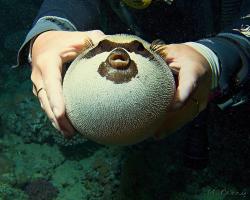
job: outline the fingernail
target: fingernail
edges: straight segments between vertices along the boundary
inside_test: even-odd
[[[54,121],[52,121],[52,124],[54,128],[58,129]]]
[[[42,101],[41,103],[40,101],[40,105],[43,110],[44,108]]]
[[[190,93],[190,91],[189,90],[185,90],[181,92],[180,91],[179,97],[181,101],[185,101]]]

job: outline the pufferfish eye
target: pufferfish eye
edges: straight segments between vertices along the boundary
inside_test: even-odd
[[[136,52],[140,52],[145,50],[145,48],[141,42],[137,41],[132,41],[131,44],[132,48],[133,47],[132,51]]]

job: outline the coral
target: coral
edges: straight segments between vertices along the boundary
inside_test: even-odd
[[[79,134],[74,135],[72,138],[68,139],[61,135],[62,134],[56,133],[52,135],[54,142],[60,146],[66,147],[71,146],[75,146],[83,144],[87,142],[88,140],[84,138]]]
[[[16,185],[22,187],[26,184],[31,180],[34,180],[42,177],[48,179],[53,173],[53,169],[60,165],[64,161],[64,157],[56,146],[52,146],[35,144],[28,144],[21,143],[13,146],[13,148],[8,152],[10,155],[9,157],[15,161],[14,175],[16,180]]]
[[[88,199],[97,199],[95,200],[104,199],[113,199],[113,198],[116,194],[117,193],[120,186],[120,181],[118,178],[120,175],[120,162],[122,158],[121,149],[119,148],[113,147],[115,148],[110,147],[112,148],[105,148],[100,151],[97,151],[94,156],[89,168],[86,171],[84,175],[81,180],[84,186],[88,192]]]
[[[84,172],[85,171],[84,166],[79,163],[80,162],[72,161],[65,161],[65,162],[56,168],[51,178],[52,183],[59,189],[60,193],[57,199],[59,200],[63,199],[68,200],[82,199],[86,199],[86,191],[84,187],[80,182],[80,178]]]
[[[44,179],[38,179],[31,182],[25,187],[25,191],[28,195],[29,196],[29,200],[52,200],[56,198],[58,194],[58,189],[55,187],[48,181]]]
[[[4,156],[0,154],[0,167],[1,165],[0,170],[0,176],[3,174],[10,172],[13,168],[14,164],[13,161]]]
[[[4,126],[5,133],[9,132],[21,136],[26,143],[30,143],[32,142],[41,144],[45,142],[49,142],[52,143],[53,141],[57,144],[61,146],[72,146],[82,144],[88,141],[79,135],[75,135],[72,139],[66,139],[53,127],[45,114],[41,109],[37,99],[31,96],[31,94],[22,94],[17,91],[15,94],[15,101],[12,102],[13,95],[4,94],[0,99],[3,104],[0,107],[0,123],[5,125]]]
[[[30,72],[29,70],[25,68],[21,70],[11,70],[10,66],[5,66],[0,69],[0,124],[3,130],[0,134],[2,137],[2,134],[14,133],[17,135],[21,136],[26,143],[30,143],[32,142],[41,144],[45,142],[49,142],[52,143],[53,141],[57,144],[61,146],[72,146],[82,144],[87,141],[79,135],[74,136],[72,139],[66,139],[60,134],[57,131],[51,124],[46,115],[40,107],[38,99],[34,97],[30,89],[31,87],[31,81],[29,80]]]
[[[53,174],[51,178],[53,183],[60,191],[60,193],[57,199],[64,200],[86,199],[87,200],[98,200],[115,199],[114,196],[119,187],[120,182],[117,178],[120,172],[120,156],[121,156],[119,148],[99,148],[91,157],[83,159],[79,161],[71,161],[67,160],[55,169]]]
[[[37,100],[32,97],[24,97],[21,95],[18,97],[20,101],[16,102],[15,106],[11,108],[5,109],[9,111],[7,112],[4,108],[0,108],[0,113],[3,112],[1,119],[1,124],[5,124],[5,128],[9,132],[11,132],[21,136],[26,143],[30,143],[33,142],[41,144],[45,142],[50,142],[54,141],[57,144],[61,146],[72,146],[82,144],[86,142],[87,140],[77,134],[73,138],[69,139],[65,139],[58,131],[51,126],[50,122],[38,104]],[[7,102],[10,97],[6,97],[6,102]]]
[[[12,200],[16,199],[21,200],[27,200],[27,197],[25,193],[20,190],[14,188],[7,184],[0,182],[0,199],[3,200]]]

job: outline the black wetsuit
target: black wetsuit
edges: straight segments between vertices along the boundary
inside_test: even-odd
[[[162,1],[154,1],[148,8],[141,10],[134,9],[126,6],[121,10],[120,0],[45,0],[42,5],[38,14],[34,21],[33,26],[20,50],[18,59],[20,64],[24,63],[27,59],[27,48],[30,40],[40,33],[49,30],[72,30],[56,19],[58,18],[66,19],[74,25],[74,30],[83,31],[98,29],[102,30],[106,34],[125,33],[136,34],[150,42],[151,41],[158,38],[162,39],[167,43],[172,43],[192,41],[197,41],[208,47],[215,52],[219,59],[221,64],[221,76],[219,84],[219,92],[216,98],[217,102],[223,104],[227,107],[231,105],[235,105],[245,101],[249,93],[246,85],[249,84],[250,52],[250,44],[249,40],[250,28],[250,0],[222,0],[220,1],[216,0],[206,1],[208,0],[194,1],[176,0],[170,5]],[[43,17],[47,17],[47,23],[43,23],[40,27],[38,21]],[[129,13],[129,17],[124,16],[124,12]],[[217,33],[227,33],[218,36]],[[210,38],[205,40],[202,38]]]

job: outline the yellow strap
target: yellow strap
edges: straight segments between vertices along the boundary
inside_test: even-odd
[[[152,0],[122,0],[126,5],[135,9],[144,9],[146,8],[151,4]]]

